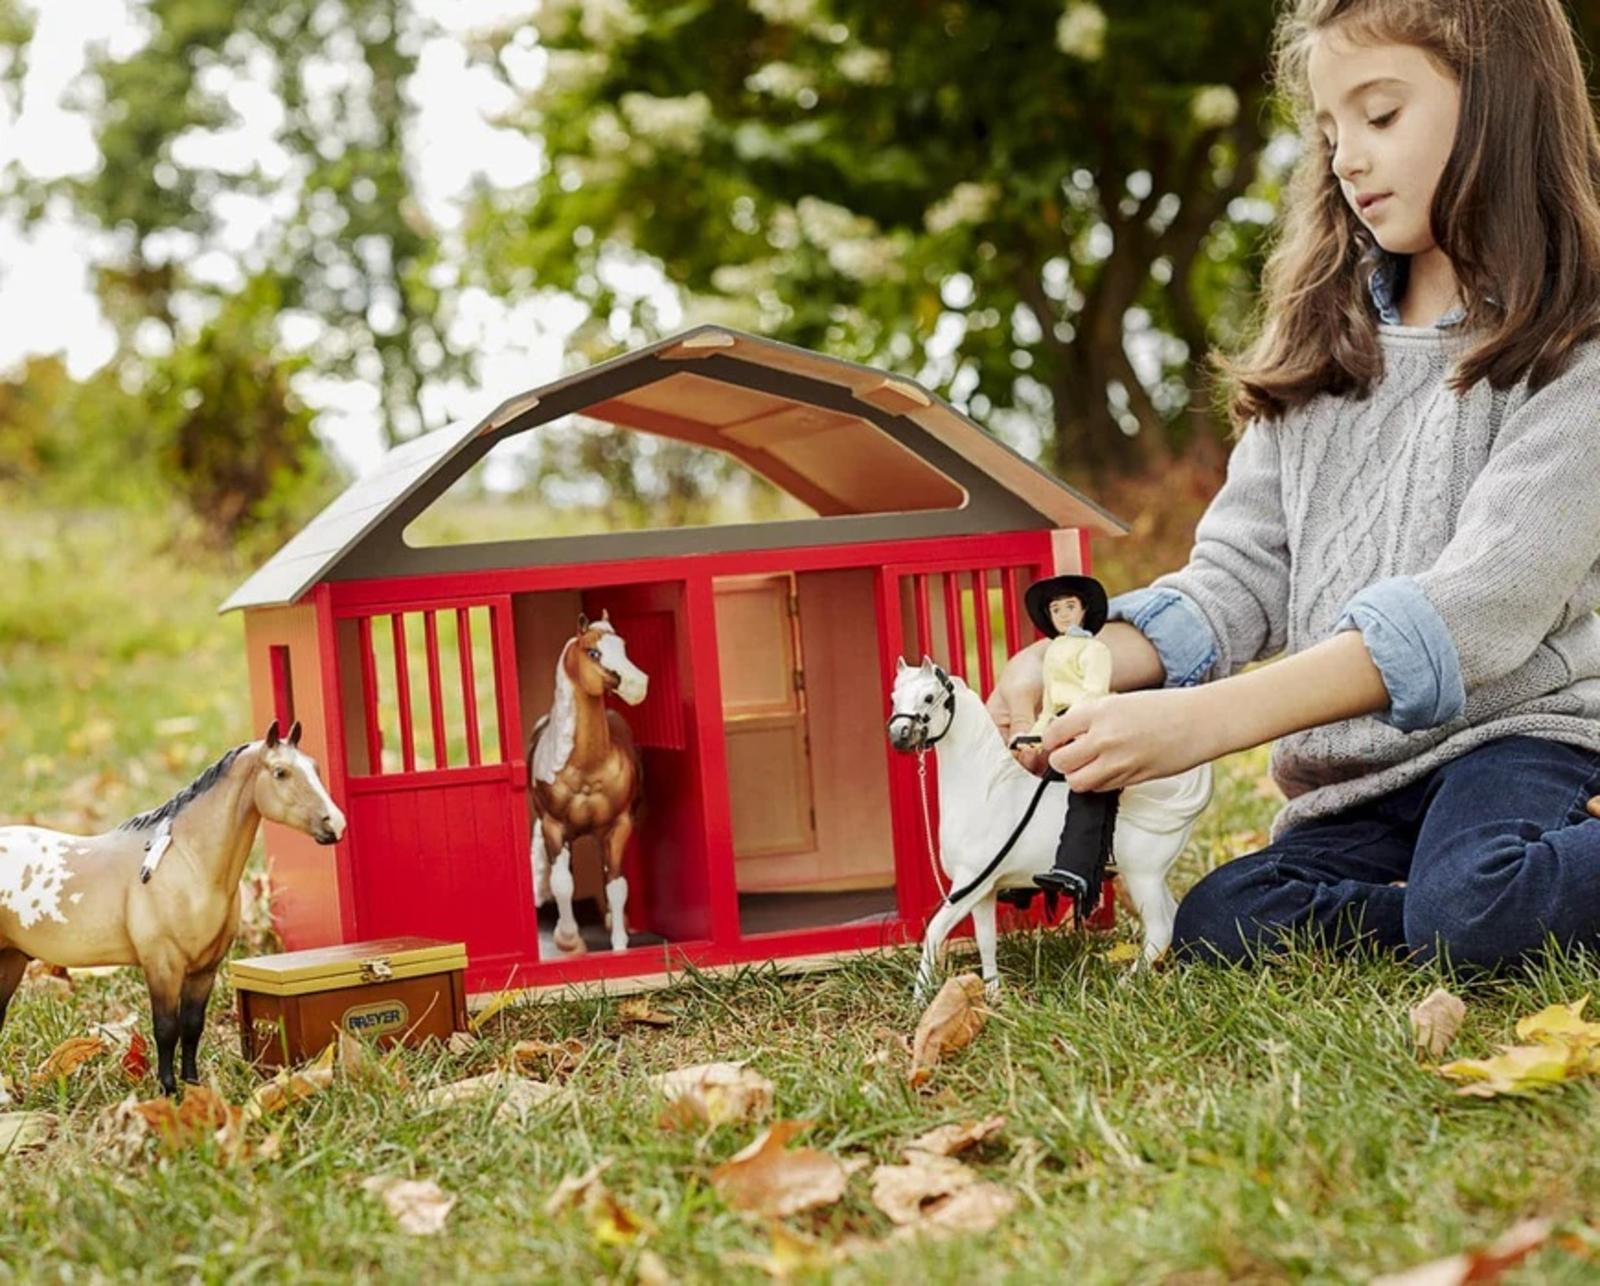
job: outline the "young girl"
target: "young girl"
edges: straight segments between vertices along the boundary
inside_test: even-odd
[[[1266,270],[1261,338],[1225,368],[1241,433],[1222,488],[1200,522],[1188,566],[1110,604],[1115,694],[1073,705],[1045,734],[1051,762],[1078,792],[1123,787],[1272,739],[1272,773],[1288,798],[1268,847],[1212,871],[1181,902],[1173,945],[1181,954],[1235,962],[1307,928],[1338,947],[1364,941],[1410,956],[1492,966],[1544,944],[1600,941],[1600,824],[1584,808],[1600,787],[1600,231],[1600,145],[1576,46],[1559,0],[1299,0],[1280,27],[1279,75],[1304,121],[1305,153],[1291,184],[1281,240]],[[1009,665],[991,707],[1003,730],[1020,729],[1037,702],[1037,645]],[[1243,666],[1283,650],[1286,658],[1241,675]]]

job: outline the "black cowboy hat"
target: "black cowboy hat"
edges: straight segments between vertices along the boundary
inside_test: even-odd
[[[1025,604],[1028,615],[1040,632],[1051,639],[1060,634],[1050,619],[1049,604],[1056,599],[1069,596],[1078,598],[1084,605],[1085,614],[1082,628],[1095,635],[1107,624],[1108,600],[1104,588],[1098,580],[1089,576],[1068,574],[1045,578],[1031,583],[1025,592]]]

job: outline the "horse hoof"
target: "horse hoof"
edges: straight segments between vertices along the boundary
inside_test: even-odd
[[[558,926],[554,934],[554,941],[557,948],[562,952],[573,955],[577,955],[586,953],[586,947],[578,930],[574,928],[570,932],[564,931]]]

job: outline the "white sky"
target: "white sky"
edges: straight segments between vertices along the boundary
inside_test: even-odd
[[[500,187],[526,182],[540,164],[538,140],[490,125],[492,115],[508,106],[506,89],[483,69],[469,69],[462,37],[469,32],[530,12],[538,0],[416,0],[415,8],[442,29],[421,48],[409,95],[420,105],[409,142],[420,203],[437,226],[447,230],[459,224],[458,198],[478,176]],[[36,20],[19,114],[0,99],[0,174],[12,164],[42,180],[92,172],[98,155],[88,119],[62,102],[97,42],[119,57],[142,45],[138,0],[22,0]],[[0,373],[13,369],[29,354],[63,353],[73,376],[82,378],[110,359],[114,339],[92,292],[89,261],[95,238],[61,206],[30,230],[0,219]],[[424,402],[432,426],[469,415],[560,374],[565,340],[585,312],[575,300],[549,297],[505,301],[473,289],[452,297],[451,341],[477,356],[475,382],[427,389]],[[377,388],[367,382],[304,378],[296,387],[319,412],[318,432],[358,473],[372,466],[380,453]],[[282,114],[272,95],[246,81],[232,84],[229,98],[247,123],[238,129],[186,139],[180,157],[185,164],[225,166],[231,158],[248,157],[272,175],[288,160],[270,137]],[[234,255],[247,258],[259,239],[266,240],[276,216],[270,203],[233,195],[219,204],[226,252],[190,259],[190,270],[224,285],[240,277]],[[672,312],[671,290],[647,272],[629,284]],[[316,333],[312,319],[290,317],[283,328],[288,341]],[[336,81],[343,70],[330,65],[324,74]]]

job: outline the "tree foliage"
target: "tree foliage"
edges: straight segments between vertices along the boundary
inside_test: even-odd
[[[698,0],[652,6],[605,3],[546,5],[536,27],[503,31],[491,50],[512,83],[519,82],[535,44],[548,51],[548,72],[526,100],[526,126],[544,136],[551,164],[520,198],[486,197],[473,228],[474,263],[483,280],[504,291],[533,274],[587,298],[599,326],[613,325],[618,299],[605,285],[604,256],[622,249],[648,255],[699,301],[696,316],[721,316],[805,345],[923,376],[988,420],[1045,426],[1045,459],[1064,472],[1092,472],[1163,457],[1191,433],[1193,366],[1218,326],[1238,327],[1247,304],[1258,224],[1229,220],[1229,204],[1251,184],[1270,122],[1266,109],[1271,6],[1262,0],[1100,7],[1082,0],[943,0],[885,5],[846,0],[752,0],[745,6]],[[1141,378],[1128,355],[1142,329],[1148,368]],[[637,308],[629,322],[647,334],[658,320]]]

